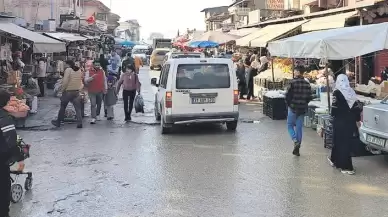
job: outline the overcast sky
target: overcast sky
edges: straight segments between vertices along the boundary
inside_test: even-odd
[[[142,27],[141,30],[141,36],[146,40],[151,32],[159,32],[165,35],[165,37],[175,37],[179,28],[181,32],[182,32],[188,28],[195,28],[199,30],[205,30],[204,14],[199,12],[203,9],[209,7],[222,6],[229,5],[233,0],[140,0],[100,0],[107,6],[112,6],[112,12],[116,13],[121,16],[121,20],[136,19]]]

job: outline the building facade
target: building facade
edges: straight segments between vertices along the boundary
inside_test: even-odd
[[[137,20],[133,19],[132,20],[128,20],[123,22],[120,22],[118,27],[117,27],[115,31],[115,35],[123,39],[135,42],[137,42],[141,41],[140,33],[140,29],[141,27],[138,22]]]
[[[205,16],[204,21],[205,19],[206,31],[210,31],[222,28],[222,24],[224,20],[228,19],[230,17],[228,9],[228,6],[221,6],[219,7],[206,8],[201,11],[202,12],[203,12]]]
[[[59,25],[60,15],[74,13],[74,9],[75,7],[77,15],[81,14],[83,9],[81,0],[77,1],[75,6],[73,0],[4,0],[0,2],[0,10],[7,14],[18,17],[22,18],[25,22],[27,27],[32,27],[36,25],[43,25],[43,22],[50,19],[56,20],[56,25]]]
[[[97,0],[4,0],[0,2],[0,10],[7,14],[19,17],[18,24],[30,28],[34,28],[37,30],[43,30],[37,27],[44,25],[45,21],[55,22],[55,26],[61,26],[67,14],[68,15],[73,14],[82,19],[86,19],[91,16],[95,15],[97,28],[98,26],[101,31],[113,31],[118,25],[117,21],[121,18],[118,15],[110,13],[110,9],[101,2]],[[78,21],[73,23],[78,24]],[[67,19],[71,16],[67,16]]]

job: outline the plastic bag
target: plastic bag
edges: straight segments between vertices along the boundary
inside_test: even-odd
[[[138,112],[144,113],[144,102],[143,97],[139,94],[137,95],[136,96],[134,101],[135,107],[135,109],[136,113],[140,113]]]

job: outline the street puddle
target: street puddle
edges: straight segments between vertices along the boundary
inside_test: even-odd
[[[83,157],[77,158],[70,161],[65,164],[68,166],[75,167],[79,167],[87,165],[101,164],[104,163],[111,161],[113,158],[109,156],[105,155],[102,155],[98,154],[100,155],[95,155]]]

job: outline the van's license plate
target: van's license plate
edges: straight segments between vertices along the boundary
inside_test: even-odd
[[[208,104],[215,103],[215,98],[211,97],[212,98],[191,98],[192,105],[193,104]]]
[[[383,147],[385,147],[385,144],[386,140],[381,138],[378,138],[373,136],[367,135],[366,138],[367,141],[373,144]]]

